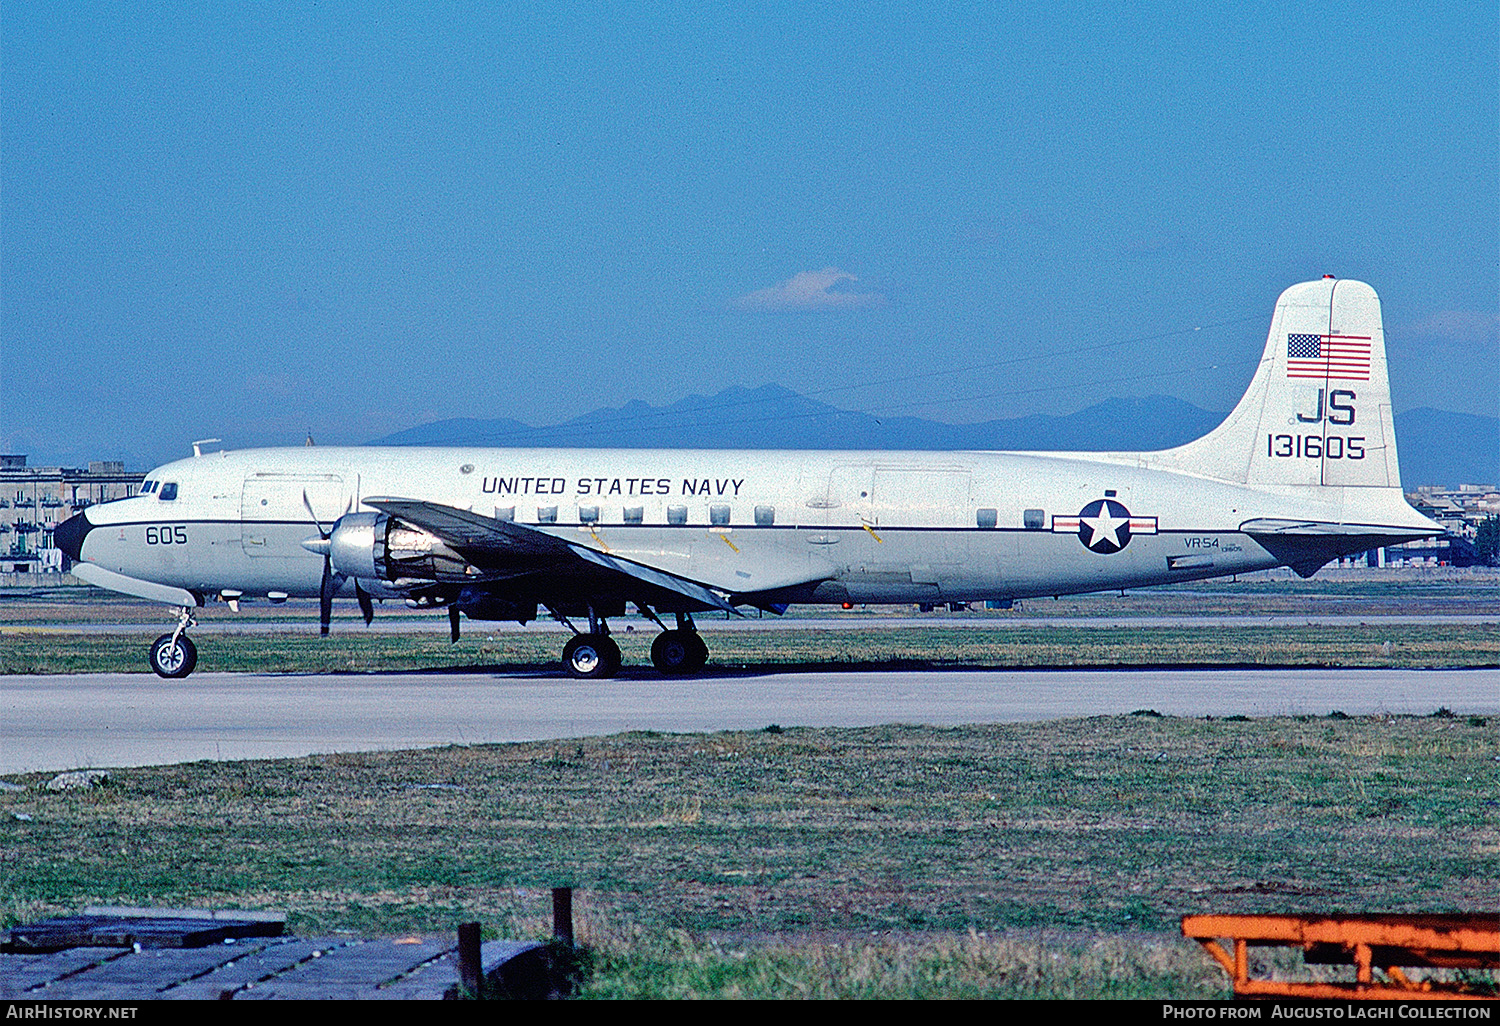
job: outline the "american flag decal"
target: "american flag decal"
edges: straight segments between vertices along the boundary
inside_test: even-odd
[[[1369,381],[1371,362],[1371,337],[1309,334],[1288,334],[1287,339],[1287,377],[1292,378],[1306,378]]]

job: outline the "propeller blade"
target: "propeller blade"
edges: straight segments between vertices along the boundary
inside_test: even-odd
[[[356,577],[355,587],[358,604],[366,626],[371,625],[374,615],[373,605],[370,594],[364,590]]]
[[[306,489],[304,489],[302,498],[305,507],[312,518],[321,538],[325,540],[329,538],[330,532],[324,529],[317,515],[312,506]],[[325,580],[327,572],[325,567]]]
[[[323,569],[320,587],[320,636],[329,635],[333,597],[347,579],[347,575],[334,572],[331,565],[329,541],[332,529],[325,529],[312,506],[307,490],[304,488],[302,497],[304,506],[309,513],[319,533],[320,543],[315,543],[310,539],[303,543],[304,548],[324,554]],[[373,609],[368,595],[364,593],[356,580],[356,592],[367,626],[373,618]],[[352,496],[345,510],[346,515],[352,507]]]
[[[346,580],[348,576],[333,571],[330,560],[325,557],[323,574],[320,586],[320,635],[327,636],[329,632],[333,598]]]
[[[460,634],[460,609],[455,605],[450,605],[448,610],[450,623],[450,630],[451,642],[455,643],[459,640]]]
[[[330,560],[325,556],[320,590],[320,635],[325,636],[329,635],[333,595],[336,587],[333,583],[333,577]]]

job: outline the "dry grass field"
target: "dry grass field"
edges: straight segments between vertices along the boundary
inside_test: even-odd
[[[235,906],[288,909],[299,933],[445,930],[475,918],[501,933],[541,929],[550,885],[578,885],[583,940],[594,946],[597,994],[841,995],[1026,994],[1197,996],[1224,984],[1193,945],[1171,937],[1179,916],[1198,911],[1448,911],[1496,908],[1494,881],[1500,877],[1500,722],[1468,717],[1191,720],[1142,715],[1032,724],[940,728],[796,729],[702,735],[635,735],[538,743],[117,770],[109,784],[86,792],[44,792],[41,776],[12,779],[26,790],[0,792],[0,909],[9,922],[97,903]]]
[[[1224,997],[1224,975],[1175,928],[1191,912],[1500,911],[1500,720],[1466,716],[1187,719],[1141,715],[953,728],[779,729],[699,735],[638,734],[549,742],[125,769],[92,791],[46,792],[44,775],[10,777],[0,792],[0,915],[7,924],[97,903],[282,908],[299,934],[440,932],[476,918],[494,935],[544,935],[550,886],[576,884],[579,930],[593,967],[585,997]],[[1394,623],[1391,613],[1491,615],[1500,602],[1495,588],[1440,583],[1415,587],[1315,581],[1252,583],[1026,603],[1023,610],[910,616],[900,628],[863,624],[855,609],[832,631],[786,619],[773,631],[713,624],[714,667],[1015,666],[1178,664],[1448,666],[1500,665],[1500,631],[1494,623]],[[470,625],[458,646],[414,617],[372,632],[346,617],[322,640],[307,609],[245,610],[256,631],[206,630],[198,634],[203,669],[348,671],[454,667],[533,671],[555,666],[558,633]],[[126,602],[89,606],[71,595],[22,601],[0,596],[0,672],[139,671],[160,610]],[[1343,626],[1085,627],[1079,616],[1355,615],[1365,622]],[[620,630],[627,665],[646,666],[650,630]],[[234,621],[227,609],[209,607],[204,626]]]

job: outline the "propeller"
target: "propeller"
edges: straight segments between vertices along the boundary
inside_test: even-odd
[[[333,597],[348,579],[346,575],[333,569],[331,565],[331,548],[328,544],[332,528],[325,530],[312,506],[308,493],[303,489],[303,502],[318,530],[322,545],[318,546],[323,555],[323,568],[320,586],[320,636],[329,635]],[[368,626],[373,617],[373,609],[369,597],[359,585],[356,579],[356,592],[360,607]],[[348,513],[352,505],[352,498],[344,513]]]

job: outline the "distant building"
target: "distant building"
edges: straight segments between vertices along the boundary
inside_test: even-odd
[[[1388,547],[1382,553],[1384,561],[1378,565],[1472,565],[1476,560],[1474,543],[1480,523],[1490,516],[1500,514],[1500,490],[1494,485],[1462,484],[1452,489],[1435,486],[1421,486],[1407,497],[1408,503],[1423,514],[1436,521],[1444,528],[1444,534],[1435,538],[1423,539]]]
[[[0,454],[0,573],[64,572],[64,555],[53,546],[52,533],[58,523],[90,505],[136,494],[143,480],[143,473],[127,471],[121,461],[91,461],[87,469],[59,467],[28,467],[25,454]]]

